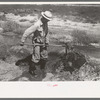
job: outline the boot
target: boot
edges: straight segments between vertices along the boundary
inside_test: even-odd
[[[45,69],[46,63],[47,61],[43,59],[41,59],[39,63],[40,65],[40,67],[41,69]]]
[[[42,77],[44,78],[46,75],[45,68],[46,64],[46,60],[42,59],[40,61],[40,68],[42,72]]]
[[[42,69],[42,78],[45,78],[46,77],[46,73],[45,69]]]
[[[30,64],[29,68],[29,72],[32,76],[36,76],[35,69],[36,71],[35,63],[31,61]]]

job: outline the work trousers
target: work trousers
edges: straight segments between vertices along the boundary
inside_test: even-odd
[[[47,60],[48,57],[47,48],[46,46],[34,46],[33,48],[32,61],[35,63],[37,63],[41,60],[39,59]]]

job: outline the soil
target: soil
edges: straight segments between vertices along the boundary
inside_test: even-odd
[[[49,56],[48,61],[46,65],[46,73],[51,73],[55,74],[56,73],[56,69],[59,69],[60,63],[58,63],[62,61],[64,65],[64,66],[63,70],[68,71],[72,73],[75,69],[79,69],[82,65],[83,64],[86,62],[84,60],[83,62],[80,66],[79,64],[79,68],[75,68],[75,64],[73,69],[73,67],[68,67],[68,61],[65,60],[67,59],[63,58],[67,56],[64,56],[64,52],[60,53],[60,51],[64,51],[65,48],[64,47],[60,47],[59,49],[59,47],[49,46],[48,50],[48,54]],[[24,63],[24,64],[19,65],[20,69],[23,71],[22,75],[21,75],[18,77],[12,80],[9,81],[21,81],[19,80],[24,78],[23,77],[29,78],[28,79],[28,81],[42,81],[43,79],[42,75],[41,71],[37,70],[40,72],[38,73],[41,73],[38,77],[39,78],[35,78],[30,75],[28,71],[29,67],[28,65]],[[99,57],[98,53],[100,52],[99,49],[98,49],[91,47],[75,46],[77,47],[75,47],[78,51],[83,52],[88,55],[91,55],[93,57],[99,58]],[[6,41],[7,45],[7,49],[8,51],[12,49],[10,48],[15,47],[19,47],[17,43],[18,43],[19,40],[20,42],[20,37],[18,36],[13,36],[12,40],[10,35],[6,36],[3,35],[7,42]],[[9,57],[7,54],[7,56],[8,58],[5,58],[10,60],[11,61],[8,60],[9,63],[13,63],[16,62],[15,63],[19,60],[24,58],[28,56],[31,53],[26,52],[28,53],[25,53],[25,55],[21,55],[21,56],[20,55],[20,51],[19,54],[18,54],[14,53],[16,52],[16,49],[13,53],[12,50],[11,53],[15,55],[16,59],[14,61],[14,56],[13,59],[11,59]],[[32,53],[32,47],[29,46],[29,52],[31,51]],[[30,40],[27,40],[28,43],[30,43]],[[53,44],[57,43],[52,41]],[[18,55],[20,56],[20,57],[18,57]],[[91,52],[96,52],[94,53]],[[78,67],[77,64],[76,66]],[[70,62],[72,62],[71,60]],[[22,81],[24,81],[23,79]],[[7,63],[7,60],[6,61]],[[80,63],[80,60],[79,61]]]
[[[5,15],[8,19],[11,18],[10,20],[13,20],[20,24],[20,26],[24,26],[24,29],[29,26],[32,25],[31,20],[29,21],[25,21],[25,18],[29,17],[33,19],[34,17],[35,19],[36,15],[34,15],[35,17],[30,16],[32,12],[31,11],[34,7],[39,9],[44,8],[44,9],[48,8],[52,8],[54,11],[54,20],[49,23],[50,33],[51,31],[50,43],[53,44],[59,44],[59,45],[63,44],[66,39],[74,29],[84,30],[88,32],[89,33],[93,32],[97,34],[99,34],[100,24],[100,18],[98,17],[100,13],[100,7],[94,7],[88,6],[90,7],[80,6],[64,6],[66,9],[60,6],[54,6],[54,7],[46,5],[43,8],[42,6],[36,7],[36,5],[31,5],[26,7],[31,9],[26,15],[26,10],[24,10],[26,8],[25,4],[22,8],[22,6],[19,6],[22,10],[18,10],[17,6],[14,6],[5,7],[4,5],[6,12],[7,11],[9,10],[9,13]],[[75,52],[69,52],[66,56],[65,53],[65,48],[63,47],[49,46],[48,49],[48,53],[49,57],[47,62],[46,65],[46,73],[51,73],[57,77],[57,75],[62,74],[63,77],[65,73],[65,79],[68,80],[72,80],[71,77],[74,77],[73,80],[78,80],[77,77],[79,72],[81,77],[82,73],[85,74],[86,73],[81,70],[85,70],[84,68],[86,67],[88,69],[86,66],[83,68],[84,67],[80,67],[86,62],[85,55],[92,57],[96,59],[100,59],[100,54],[99,56],[100,50],[100,48],[96,48],[92,46],[82,46],[78,45],[80,46],[76,46],[73,48],[77,51]],[[32,48],[33,47],[29,46],[20,47],[19,44],[22,34],[23,33],[15,33],[11,31],[7,32],[3,31],[5,32],[1,34],[2,36],[5,40],[4,42],[5,44],[0,50],[0,55],[2,56],[1,60],[5,61],[5,63],[9,63],[10,64],[15,63],[19,60],[24,59],[24,63],[22,62],[17,65],[22,74],[13,79],[14,78],[8,80],[11,81],[42,81],[43,79],[42,73],[40,69],[38,67],[37,73],[41,74],[36,78],[31,76],[28,71],[29,69],[28,61],[29,59],[26,62],[25,59],[26,58],[31,54],[32,54]],[[29,37],[26,42],[27,43],[31,43],[31,38]],[[39,15],[40,11],[41,10],[34,12]],[[22,20],[20,22],[18,19],[18,18]],[[12,10],[12,7],[14,7],[14,10]],[[91,66],[90,68],[89,66],[90,70],[92,70]],[[58,79],[54,77],[54,80]],[[13,13],[15,13],[16,11],[17,15]],[[9,8],[10,9],[7,9],[5,8]],[[0,6],[2,8],[3,6]],[[95,13],[95,14],[93,13],[94,11]]]

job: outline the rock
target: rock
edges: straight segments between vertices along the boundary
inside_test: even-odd
[[[4,61],[0,61],[0,80],[3,81],[9,81],[14,79],[22,75],[22,70],[19,70],[21,69],[17,66],[13,64],[5,63]]]
[[[29,78],[25,77],[22,77],[17,80],[19,81],[29,81]]]
[[[99,74],[96,70],[94,67],[89,64],[85,64],[87,65],[82,66],[79,71],[79,79],[83,81],[89,81],[96,77],[97,76],[97,72]],[[99,69],[98,70],[99,72]]]
[[[51,79],[54,75],[51,73],[47,73],[46,76],[42,81],[51,81]]]
[[[0,59],[4,60],[6,58],[7,54],[7,49],[6,45],[0,45]]]
[[[88,60],[90,62],[94,64],[95,65],[100,65],[100,58],[89,57]]]
[[[7,53],[7,46],[5,44],[3,36],[0,35],[0,59],[4,59],[6,57]]]
[[[0,28],[0,34],[3,33],[4,30],[2,29],[4,28]]]
[[[2,44],[6,41],[4,41],[4,38],[1,34],[0,37],[0,44]]]
[[[100,44],[98,43],[90,43],[90,45],[95,46],[93,47],[99,48],[100,46]]]
[[[4,12],[0,12],[0,16],[3,16],[4,14]]]
[[[51,82],[52,81],[63,81],[59,78],[54,78],[56,77],[52,78]]]

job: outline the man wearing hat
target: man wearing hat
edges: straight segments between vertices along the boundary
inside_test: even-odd
[[[52,13],[49,11],[44,11],[46,12],[42,12],[41,15],[40,19],[33,25],[27,29],[26,30],[23,35],[21,39],[21,41],[20,45],[23,46],[26,39],[29,35],[33,34],[32,43],[35,44],[45,44],[41,46],[37,45],[35,45],[33,46],[33,50],[32,59],[31,59],[32,61],[29,69],[29,73],[33,75],[36,75],[35,71],[38,64],[40,64],[40,68],[44,70],[47,59],[48,58],[47,49],[48,41],[49,43],[48,37],[49,33],[48,35],[48,21],[52,20]]]

